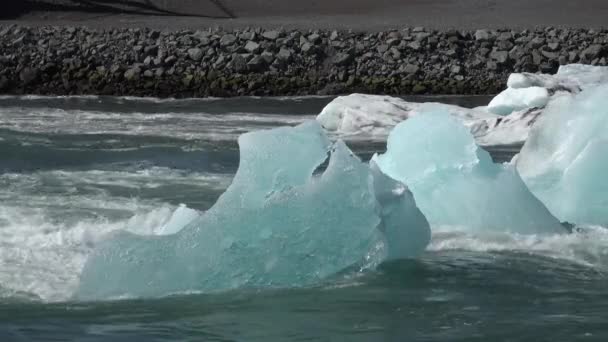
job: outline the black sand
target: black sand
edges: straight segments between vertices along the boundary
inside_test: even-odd
[[[30,11],[4,23],[14,23],[32,25],[82,25],[96,27],[111,27],[118,26],[159,28],[163,29],[198,28],[217,26],[226,28],[259,27],[278,27],[308,29],[351,29],[357,31],[374,31],[394,28],[422,26],[435,29],[458,29],[501,28],[522,29],[544,26],[579,28],[596,28],[605,27],[608,20],[608,1],[603,0],[415,0],[172,0],[131,0],[159,7],[161,16],[122,14],[110,11],[72,12],[60,8],[44,7],[42,11]],[[117,1],[95,0],[91,2],[114,6]],[[185,14],[193,16],[172,16],[173,13]],[[23,0],[4,0],[6,6],[11,2]],[[59,2],[78,0],[45,0]]]

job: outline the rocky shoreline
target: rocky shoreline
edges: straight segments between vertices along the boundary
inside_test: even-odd
[[[154,96],[159,97],[326,95],[360,92],[374,94],[404,95],[411,94],[494,94],[504,88],[508,75],[513,72],[533,72],[554,73],[560,65],[572,63],[607,65],[608,51],[608,30],[598,30],[545,28],[519,31],[508,30],[442,31],[414,28],[374,33],[314,30],[284,30],[242,29],[230,31],[215,29],[192,31],[162,31],[147,29],[91,29],[80,27],[30,27],[0,25],[0,93],[8,94]]]

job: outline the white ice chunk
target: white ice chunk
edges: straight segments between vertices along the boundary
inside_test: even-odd
[[[516,161],[517,167],[523,178],[533,193],[543,201],[554,215],[563,221],[580,224],[608,225],[608,183],[604,180],[608,172],[608,101],[606,95],[608,91],[608,84],[593,88],[589,88],[574,96],[565,96],[555,100],[546,108],[544,113],[532,130],[529,137]]]
[[[165,224],[158,228],[155,233],[158,235],[167,235],[174,234],[178,232],[196,219],[200,217],[200,213],[196,210],[188,208],[185,204],[181,204],[172,214]]]
[[[512,112],[529,108],[543,108],[548,102],[550,97],[547,89],[534,86],[535,87],[521,88],[508,88],[492,99],[488,106],[488,110],[493,113],[500,115],[507,115],[512,113]]]
[[[541,110],[520,110],[506,116],[489,113],[486,106],[470,109],[457,106],[438,103],[411,103],[398,98],[387,96],[353,94],[348,96],[339,97],[326,106],[317,118],[326,130],[337,134],[341,137],[351,138],[358,137],[363,139],[380,140],[385,140],[392,128],[400,122],[414,116],[436,111],[446,111],[468,128],[475,138],[478,144],[485,146],[500,145],[521,145],[527,137],[530,128],[540,114]]]
[[[537,198],[530,193],[513,166],[493,163],[488,153],[477,146],[469,131],[462,124],[445,112],[435,112],[415,117],[397,125],[391,133],[387,143],[387,152],[382,155],[375,155],[372,160],[390,177],[401,181],[407,185],[413,193],[418,206],[433,227],[442,226],[449,226],[476,232],[510,232],[526,234],[564,232],[560,223]]]

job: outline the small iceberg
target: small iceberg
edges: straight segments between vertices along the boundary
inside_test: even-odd
[[[83,300],[95,300],[127,296],[154,297],[189,291],[213,292],[243,287],[295,287],[317,284],[345,269],[373,267],[386,260],[414,257],[421,253],[430,241],[430,230],[427,220],[416,206],[412,194],[405,185],[386,176],[374,165],[363,164],[341,140],[332,145],[317,121],[309,121],[294,128],[286,127],[244,134],[239,139],[241,159],[238,171],[231,185],[211,209],[193,220],[190,211],[180,213],[173,222],[187,224],[179,230],[171,224],[165,231],[174,234],[159,236],[144,236],[121,232],[100,243],[85,265],[76,298]],[[315,172],[330,154],[326,170]]]
[[[326,106],[316,118],[327,131],[340,137],[353,140],[360,138],[384,141],[394,126],[410,118],[439,110],[447,112],[468,128],[480,146],[522,145],[528,137],[530,129],[542,114],[545,107],[554,100],[564,96],[570,96],[592,87],[608,82],[608,67],[574,64],[561,66],[555,75],[523,73],[510,74],[506,89],[492,99],[488,106],[470,109],[457,106],[438,103],[418,103],[408,102],[402,99],[388,96],[357,94],[338,97]]]
[[[381,155],[375,155],[372,159],[385,174],[408,185],[412,192],[418,206],[433,227],[443,227],[447,226],[477,233],[492,232],[507,232],[523,234],[558,233],[566,232],[563,226],[527,188],[513,165],[495,164],[488,153],[477,146],[468,129],[446,112],[437,111],[412,118],[397,125],[388,137],[387,152]]]
[[[608,173],[608,102],[605,97],[608,92],[608,84],[585,89],[577,95],[559,98],[551,103],[531,131],[530,136],[516,159],[517,168],[531,191],[546,204],[549,210],[561,220],[578,224],[608,226],[608,183],[604,178]]]

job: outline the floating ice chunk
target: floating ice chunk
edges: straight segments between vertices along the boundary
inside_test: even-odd
[[[608,67],[604,66],[598,66],[578,64],[571,64],[560,66],[556,75],[555,76],[559,81],[560,86],[572,88],[573,84],[581,90],[594,87],[608,82]]]
[[[608,92],[608,84],[588,89],[575,96],[556,99],[546,108],[544,113],[532,130],[529,137],[516,161],[517,168],[530,189],[560,220],[580,224],[608,225],[608,183],[604,179],[608,173],[608,102],[605,97]]]
[[[143,236],[121,233],[101,243],[87,262],[82,274],[77,298],[90,300],[123,296],[158,296],[185,291],[215,291],[243,287],[288,287],[315,284],[349,267],[372,267],[386,259],[415,256],[424,250],[430,239],[428,222],[416,207],[412,195],[404,185],[385,176],[361,162],[340,140],[332,147],[319,124],[313,121],[294,128],[283,128],[245,134],[239,138],[241,157],[239,168],[232,184],[212,208],[177,233],[165,236]],[[313,176],[313,172],[327,157],[328,151],[331,155],[327,168],[322,174]]]
[[[480,121],[478,130],[471,130],[478,145],[485,146],[510,145],[517,145],[521,146],[527,139],[531,128],[542,113],[542,109],[535,108],[525,110],[517,111],[505,116],[500,116],[492,120]]]
[[[508,88],[519,88],[542,87],[552,92],[561,91],[566,91],[572,93],[577,93],[584,89],[602,84],[608,82],[608,67],[577,64],[561,65],[555,75],[545,74],[519,73],[514,73],[509,76],[507,83]]]
[[[488,106],[488,110],[493,113],[500,115],[508,115],[515,111],[522,110],[528,108],[542,108],[548,103],[550,96],[548,90],[543,87],[535,87],[521,88],[508,88],[492,99]]]
[[[338,97],[325,106],[321,112],[316,118],[326,130],[343,134],[361,133],[364,132],[370,134],[386,134],[386,127],[393,127],[398,123],[410,117],[413,108],[412,104],[398,98],[388,96],[384,96],[360,94],[350,94],[352,95]]]
[[[555,233],[565,231],[558,220],[550,214],[541,202],[530,193],[513,166],[493,163],[488,153],[477,146],[469,131],[460,123],[445,112],[435,112],[413,118],[401,123],[394,128],[388,139],[386,154],[376,155],[372,159],[385,174],[408,185],[414,195],[417,204],[432,226],[450,226],[477,232],[486,232],[495,231],[527,234],[542,233]]]
[[[154,232],[158,235],[168,235],[177,233],[179,231],[195,220],[200,217],[200,213],[196,210],[188,208],[185,204],[181,204],[172,214],[165,224],[164,224]]]
[[[608,67],[575,64],[560,66],[556,75],[543,74],[521,73],[514,73],[509,76],[507,83],[508,88],[499,94],[493,99],[488,107],[490,112],[502,115],[506,115],[514,111],[529,108],[544,108],[553,96],[565,93],[571,94],[575,94],[587,88],[596,86],[608,82]]]
[[[361,137],[374,140],[384,140],[392,128],[399,123],[411,117],[439,110],[448,112],[464,124],[477,137],[485,136],[492,129],[498,125],[503,118],[501,116],[489,113],[485,107],[471,109],[439,103],[416,103],[408,102],[402,99],[388,96],[357,94],[352,94],[337,98],[327,105],[317,117],[317,121],[321,123],[324,128],[330,132],[334,132],[343,137]],[[522,142],[511,137],[508,144]],[[493,141],[489,138],[484,141]],[[520,126],[526,127],[525,123]],[[497,142],[501,145],[506,143]]]

